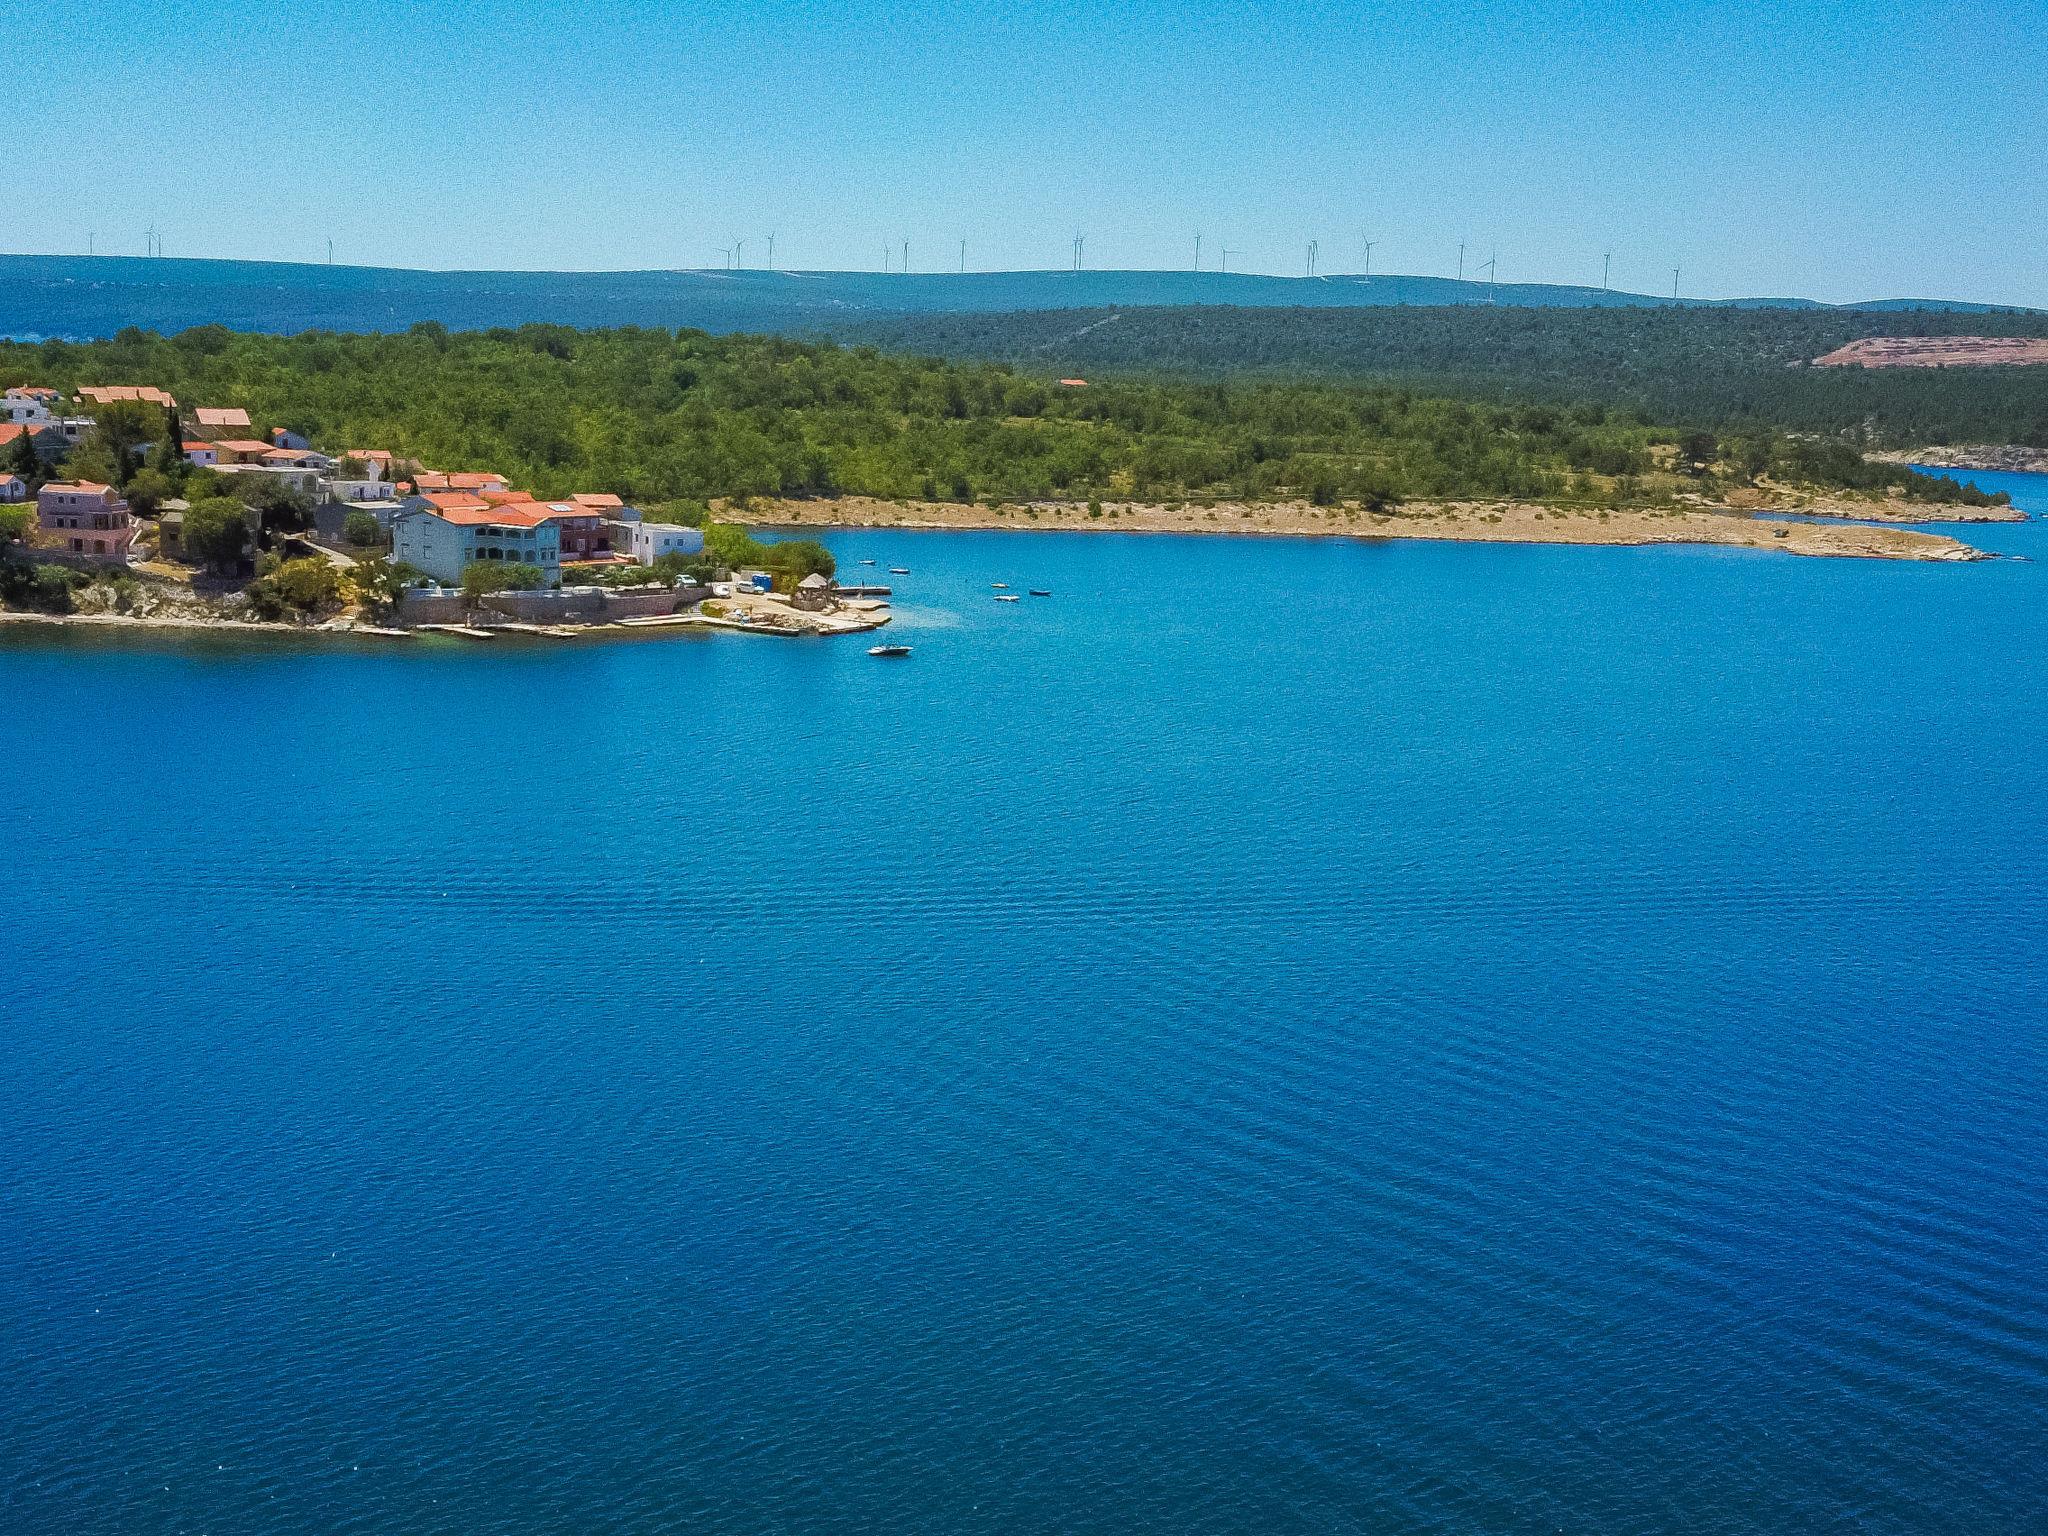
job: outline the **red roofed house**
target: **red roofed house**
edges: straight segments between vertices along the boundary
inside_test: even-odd
[[[226,433],[239,430],[246,433],[252,430],[252,423],[246,410],[238,408],[215,408],[199,407],[194,413],[198,426],[209,431]]]
[[[57,422],[18,424],[0,422],[0,451],[8,450],[25,432],[33,439],[39,455],[47,461],[61,456],[67,446],[60,426]]]
[[[218,462],[222,464],[249,463],[260,463],[272,450],[272,444],[254,439],[224,439],[214,442]]]
[[[392,560],[408,563],[445,584],[458,583],[466,566],[482,561],[530,564],[542,569],[544,585],[559,586],[561,553],[558,514],[553,506],[527,502],[509,502],[496,507],[453,493],[432,493],[415,499],[394,517]]]
[[[216,444],[188,441],[183,444],[183,454],[187,462],[197,467],[210,468],[214,467],[221,461]]]
[[[611,518],[624,508],[620,497],[607,494],[582,493],[572,496],[560,519],[562,558],[568,561],[609,560],[615,555],[611,534]]]
[[[0,503],[18,503],[24,501],[27,495],[27,484],[18,477],[11,474],[0,474]]]
[[[0,401],[0,419],[12,424],[47,423],[52,419],[51,402],[58,398],[56,392],[31,386],[11,388],[6,391],[4,401]]]
[[[90,482],[66,483],[53,482],[42,487],[38,500],[39,527],[65,541],[72,552],[127,563],[135,532],[134,520],[125,501],[110,487]]]

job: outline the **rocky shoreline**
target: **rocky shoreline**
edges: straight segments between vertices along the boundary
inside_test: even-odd
[[[2048,450],[2023,445],[1994,445],[1933,446],[1912,450],[1892,450],[1866,453],[1868,459],[1897,464],[1917,464],[1933,468],[2025,473],[2048,473]]]
[[[1773,518],[1741,509],[1672,508],[1590,509],[1495,503],[1413,504],[1380,513],[1295,502],[1254,504],[1036,503],[996,507],[964,503],[899,503],[860,496],[813,500],[759,500],[730,514],[759,524],[792,529],[871,528],[1157,532],[1215,535],[1271,535],[1608,546],[1699,544],[1752,548],[1821,557],[1964,561],[1993,558],[1989,553],[1942,534],[1874,524],[1931,519],[1922,508],[1880,506],[1883,517],[1861,512],[1857,521],[1816,521],[1850,515],[1831,507],[1800,506],[1798,520]]]

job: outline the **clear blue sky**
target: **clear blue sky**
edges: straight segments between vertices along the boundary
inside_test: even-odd
[[[1234,268],[1296,274],[1313,238],[1325,271],[1354,270],[1369,233],[1375,270],[1448,273],[1463,239],[1477,262],[1498,249],[1502,280],[1596,281],[1611,247],[1616,286],[1668,292],[1674,265],[1691,295],[1936,296],[2047,304],[2048,29],[2040,3],[1468,4],[1001,3],[916,5],[850,0],[652,4],[621,0],[94,1],[11,5],[6,28],[21,177],[0,227],[0,250],[139,252],[153,224],[172,255],[321,260],[331,235],[340,261],[425,267],[612,268],[715,266],[737,238],[756,266],[774,232],[778,267],[880,267],[883,247],[909,239],[912,269],[952,268],[963,236],[975,268],[1064,266],[1078,229],[1091,267],[1187,266],[1199,228],[1208,266],[1227,243]]]

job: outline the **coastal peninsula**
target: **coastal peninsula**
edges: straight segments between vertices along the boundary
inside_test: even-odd
[[[1454,502],[1408,505],[1375,513],[1356,506],[1320,507],[1307,502],[1193,504],[1116,502],[1001,505],[897,502],[874,498],[848,497],[825,500],[780,500],[752,503],[749,515],[766,525],[796,529],[865,528],[963,529],[1343,537],[1583,545],[1703,544],[1777,551],[1807,556],[1965,562],[1990,557],[1988,553],[1947,535],[1873,523],[1776,518],[1743,510],[1696,507],[1590,509],[1511,502]],[[1904,521],[1910,509],[1892,506],[1890,521]]]
[[[0,608],[104,622],[559,636],[705,626],[771,633],[857,633],[887,622],[886,591],[838,586],[832,554],[802,530],[841,527],[1040,529],[1599,545],[1700,544],[1845,558],[1962,562],[1987,556],[1959,538],[1897,524],[2015,519],[2007,496],[1866,456],[1851,442],[1750,424],[1725,433],[1658,424],[1619,406],[1491,402],[1352,382],[1060,376],[762,337],[528,328],[466,335],[421,325],[400,336],[269,337],[204,328],[168,338],[137,332],[109,342],[0,346]],[[769,526],[798,536],[762,542],[746,530]]]

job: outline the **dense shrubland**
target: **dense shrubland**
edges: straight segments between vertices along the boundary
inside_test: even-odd
[[[259,422],[287,425],[331,449],[378,446],[439,469],[491,469],[540,494],[610,490],[644,505],[738,497],[865,494],[898,500],[1213,496],[1357,501],[1375,507],[1421,498],[1542,498],[1611,502],[1657,500],[1689,473],[1699,482],[1772,474],[1835,487],[1907,486],[1930,498],[1955,498],[1961,490],[1756,428],[1725,443],[1650,423],[1637,411],[1593,404],[1485,401],[1337,380],[1116,378],[1078,390],[996,363],[960,363],[779,339],[637,329],[582,332],[551,326],[456,334],[426,324],[404,334],[265,337],[206,327],[168,338],[131,330],[105,342],[0,345],[0,382],[159,384],[188,405],[245,405]]]

